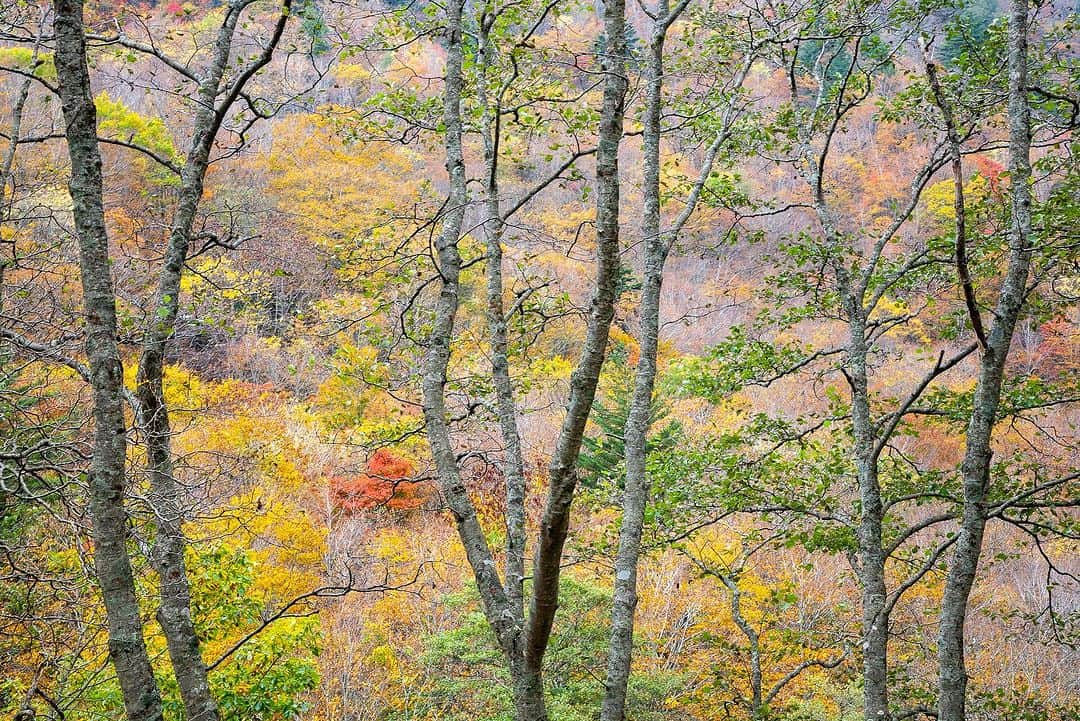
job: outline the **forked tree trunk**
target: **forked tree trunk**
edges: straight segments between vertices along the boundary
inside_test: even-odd
[[[509,664],[514,683],[515,706],[522,718],[544,718],[542,684],[527,682],[520,646],[520,622],[515,620],[474,506],[464,485],[448,424],[445,391],[460,290],[461,258],[458,245],[461,236],[468,196],[463,148],[462,106],[464,49],[462,16],[465,0],[451,0],[447,6],[447,51],[444,75],[443,118],[445,127],[444,146],[450,191],[435,246],[437,266],[441,286],[422,364],[423,409],[428,440],[444,498],[451,512],[475,578],[484,613]]]
[[[1008,268],[999,293],[985,351],[981,357],[962,464],[963,508],[956,548],[949,562],[941,610],[939,633],[939,721],[965,721],[967,680],[964,653],[964,629],[968,601],[976,576],[987,518],[985,506],[990,474],[992,433],[998,410],[1005,366],[1017,321],[1023,305],[1030,264],[1031,209],[1030,110],[1027,95],[1027,46],[1028,0],[1011,0],[1008,39],[1008,76],[1009,163],[1011,206]]]
[[[462,262],[458,247],[468,198],[462,138],[461,98],[463,87],[463,1],[455,0],[447,6],[447,52],[444,95],[445,153],[451,188],[436,244],[437,269],[441,285],[423,361],[422,384],[425,425],[443,495],[452,514],[477,585],[485,616],[507,660],[513,684],[515,714],[519,721],[547,721],[542,666],[557,606],[559,573],[576,483],[577,458],[605,355],[618,289],[619,218],[618,151],[622,136],[623,106],[626,89],[624,0],[611,0],[605,7],[605,26],[610,42],[602,60],[605,73],[604,94],[597,162],[597,272],[583,350],[571,379],[567,411],[549,467],[550,488],[535,554],[531,604],[525,619],[521,589],[524,560],[524,474],[518,444],[513,394],[505,352],[506,336],[502,307],[501,240],[503,221],[497,202],[497,130],[487,140],[484,217],[488,238],[488,319],[494,358],[493,370],[501,425],[508,448],[508,552],[506,582],[502,580],[462,478],[447,420],[445,387],[459,299]],[[481,53],[483,49],[485,28],[481,27]]]

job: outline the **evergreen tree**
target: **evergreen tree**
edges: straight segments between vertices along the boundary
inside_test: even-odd
[[[609,484],[622,488],[624,469],[624,429],[629,412],[633,389],[633,375],[625,372],[612,390],[607,403],[596,403],[590,419],[599,429],[598,434],[585,436],[578,464],[582,483],[587,487],[593,488]],[[683,438],[683,428],[676,419],[663,424],[671,412],[670,405],[654,397],[650,426],[653,430],[646,446],[647,453],[651,454],[674,449]]]

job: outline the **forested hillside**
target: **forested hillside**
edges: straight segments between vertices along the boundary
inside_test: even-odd
[[[0,19],[0,716],[18,721],[920,721],[1063,721],[1080,717],[1080,23],[1075,0],[381,0],[4,0]]]

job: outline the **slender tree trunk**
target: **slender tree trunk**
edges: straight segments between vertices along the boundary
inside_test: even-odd
[[[72,170],[70,186],[74,217],[80,248],[80,264],[86,320],[86,348],[93,392],[94,442],[90,473],[90,507],[93,523],[94,563],[106,610],[110,653],[120,684],[129,721],[159,721],[162,717],[160,695],[146,649],[131,565],[127,552],[128,520],[124,507],[126,432],[123,404],[123,371],[116,339],[117,327],[115,302],[103,208],[101,162],[97,139],[96,113],[90,88],[83,20],[83,6],[79,0],[58,0],[55,5],[56,64]]]
[[[542,519],[533,567],[532,597],[530,601],[525,658],[527,668],[539,675],[557,609],[562,555],[568,531],[570,511],[577,483],[577,462],[585,427],[594,401],[596,388],[605,355],[618,289],[619,259],[619,207],[620,195],[618,157],[623,131],[624,106],[627,89],[626,65],[625,0],[606,0],[603,13],[606,42],[601,62],[605,76],[596,162],[597,205],[596,216],[597,273],[583,350],[570,381],[570,396],[554,454],[549,465],[549,492]]]
[[[11,220],[15,202],[15,186],[12,182],[14,163],[18,150],[25,107],[33,80],[26,77],[20,85],[16,100],[11,110],[11,124],[8,144],[3,160],[0,164],[0,230]],[[0,262],[0,314],[3,309],[3,301],[4,277],[8,263],[7,257],[1,257]],[[32,60],[35,64],[39,56],[41,37],[46,28],[44,9],[39,32],[33,50]],[[7,194],[9,182],[12,186],[10,199]],[[13,246],[12,255],[13,260],[15,255]]]
[[[625,477],[619,545],[616,557],[611,631],[604,696],[601,711],[601,721],[623,721],[625,710],[627,689],[632,659],[634,618],[637,601],[637,577],[644,517],[650,490],[650,480],[646,471],[647,443],[656,373],[661,291],[667,247],[660,230],[660,146],[663,79],[663,56],[669,9],[667,0],[660,0],[654,12],[657,16],[649,46],[647,65],[647,92],[643,140],[644,206],[642,228],[644,244],[644,273],[640,305],[639,361],[636,370],[634,387],[624,431]]]
[[[216,721],[220,714],[211,692],[206,665],[191,613],[190,590],[184,555],[187,542],[183,529],[186,514],[182,488],[176,481],[172,452],[169,411],[164,399],[163,380],[165,349],[173,333],[179,306],[180,287],[199,203],[202,197],[210,152],[224,116],[249,77],[269,61],[286,24],[291,0],[285,0],[274,30],[262,54],[237,76],[228,95],[218,103],[224,76],[230,60],[236,26],[247,3],[239,2],[229,6],[215,40],[213,55],[205,75],[200,79],[191,142],[181,174],[181,187],[149,322],[145,332],[138,376],[138,398],[147,448],[147,462],[151,483],[151,501],[158,525],[153,557],[160,577],[160,605],[157,616],[165,637],[187,718],[193,721]]]
[[[15,187],[12,183],[12,198],[7,198],[7,185],[12,181],[14,162],[18,149],[25,106],[29,96],[32,78],[25,78],[21,83],[14,104],[11,109],[11,124],[8,143],[0,169],[0,222],[6,222],[10,219],[14,203]],[[39,56],[41,35],[44,31],[45,23],[42,19],[42,28],[34,45],[32,57],[32,63],[36,63]]]
[[[462,134],[461,97],[464,83],[462,68],[464,58],[462,16],[464,0],[452,0],[447,6],[447,55],[444,82],[444,110],[446,166],[450,182],[450,192],[436,244],[437,261],[441,284],[422,367],[423,408],[428,439],[444,497],[453,517],[476,581],[485,615],[509,664],[514,683],[515,706],[522,720],[546,719],[540,676],[531,677],[524,665],[520,642],[521,626],[512,611],[474,507],[462,480],[446,417],[445,387],[460,291],[461,258],[458,248],[468,198]]]
[[[968,265],[966,251],[966,218],[964,188],[964,177],[962,155],[962,146],[951,107],[938,78],[936,65],[929,58],[925,58],[926,74],[934,100],[942,115],[946,129],[946,137],[949,153],[954,185],[954,197],[955,259],[959,280],[972,327],[981,348],[985,351],[987,343]]]
[[[523,620],[521,582],[524,575],[524,475],[506,347],[507,335],[502,305],[501,240],[504,223],[497,196],[498,126],[494,115],[494,132],[485,139],[486,170],[484,215],[488,247],[488,318],[494,358],[493,369],[502,432],[507,447],[508,551],[506,581],[504,586],[461,476],[446,418],[445,386],[460,290],[461,259],[458,247],[468,197],[462,143],[461,95],[463,86],[462,1],[455,0],[447,6],[448,22],[444,101],[445,148],[451,189],[436,248],[441,287],[423,362],[422,383],[426,429],[442,491],[452,513],[478,587],[484,613],[506,657],[513,682],[515,713],[519,721],[547,721],[542,668],[558,598],[558,578],[576,480],[576,462],[604,357],[617,294],[619,237],[618,232],[619,196],[617,154],[622,135],[623,100],[626,90],[623,0],[613,0],[605,11],[607,28],[618,28],[605,59],[606,78],[597,161],[597,277],[590,309],[584,349],[572,376],[567,412],[549,469],[550,491],[539,535],[528,620]],[[481,17],[481,53],[492,52],[484,40],[486,15]]]
[[[992,433],[998,410],[1005,366],[1015,327],[1023,304],[1030,263],[1031,206],[1030,111],[1027,96],[1027,37],[1028,9],[1027,0],[1012,0],[1009,19],[1008,96],[1011,214],[1008,269],[1000,291],[986,348],[981,358],[962,465],[963,507],[960,530],[955,550],[950,560],[942,602],[939,633],[939,721],[964,721],[967,683],[964,654],[964,627],[969,596],[974,583],[981,553],[986,520],[984,505],[989,484]]]
[[[869,352],[865,281],[857,283],[851,276],[843,250],[842,236],[826,200],[823,179],[824,159],[820,155],[807,178],[814,190],[814,205],[829,247],[841,251],[832,263],[836,278],[836,288],[840,297],[848,328],[848,337],[843,371],[850,389],[853,448],[861,516],[857,530],[858,558],[857,571],[860,581],[862,613],[861,627],[863,659],[863,712],[865,721],[890,721],[888,677],[888,648],[890,616],[885,571],[887,555],[883,541],[884,509],[878,471],[877,432],[870,405],[868,362]]]
[[[503,303],[502,250],[503,222],[498,213],[497,188],[493,183],[489,190],[487,242],[488,250],[488,319],[492,357],[492,371],[496,395],[497,409],[504,446],[502,467],[506,490],[506,533],[505,590],[514,615],[519,621],[524,618],[523,586],[525,571],[525,504],[526,492],[522,444],[518,428],[515,397],[509,370],[507,324]]]
[[[515,714],[517,719],[545,719],[546,713],[542,675],[525,665],[523,639],[526,518],[525,504],[526,494],[524,463],[514,390],[509,365],[509,347],[507,323],[503,299],[504,293],[502,241],[505,229],[499,194],[498,169],[501,134],[501,92],[494,98],[488,97],[487,84],[497,51],[490,36],[492,16],[483,15],[480,24],[480,79],[478,91],[484,115],[484,230],[487,253],[487,317],[497,413],[503,442],[503,461],[501,465],[506,487],[506,542],[504,580],[506,612],[513,625],[503,644],[511,676]]]
[[[216,702],[211,695],[206,665],[191,613],[190,590],[184,555],[187,542],[183,529],[186,514],[183,488],[177,483],[171,447],[170,417],[163,390],[164,358],[167,344],[174,331],[179,305],[180,286],[198,204],[202,196],[210,150],[218,123],[215,104],[217,91],[228,56],[237,13],[229,13],[218,39],[217,53],[208,76],[201,84],[191,148],[181,175],[181,187],[156,294],[144,340],[139,366],[137,392],[147,449],[147,463],[151,484],[150,498],[158,526],[154,549],[154,559],[160,580],[160,604],[157,617],[165,635],[171,661],[187,716],[192,721],[215,721],[219,716]]]
[[[484,201],[484,228],[487,252],[487,315],[497,413],[504,447],[502,468],[506,490],[506,553],[504,581],[506,595],[514,616],[523,627],[526,523],[525,503],[526,493],[524,463],[521,438],[518,426],[515,395],[509,367],[509,348],[507,324],[503,299],[504,291],[502,242],[505,226],[499,194],[498,169],[501,138],[501,118],[503,89],[493,98],[488,97],[487,86],[494,63],[497,50],[489,35],[494,16],[484,15],[481,20],[480,37],[480,66],[482,78],[478,90],[484,115],[485,196]]]
[[[621,721],[625,716],[626,697],[632,660],[634,617],[637,600],[637,578],[644,518],[651,490],[651,481],[646,473],[647,445],[656,375],[663,274],[668,254],[694,211],[720,149],[729,138],[739,103],[734,99],[721,116],[721,129],[706,151],[698,178],[687,197],[685,206],[667,231],[661,231],[660,194],[660,141],[662,133],[661,118],[663,107],[664,46],[667,31],[688,5],[688,0],[680,0],[672,9],[666,0],[661,0],[654,11],[655,16],[646,70],[647,90],[643,135],[644,203],[642,229],[645,245],[644,273],[640,309],[640,358],[635,375],[635,384],[624,433],[624,447],[626,468],[619,547],[616,555],[611,634],[604,698],[601,711],[601,721]],[[750,69],[755,53],[751,47],[735,80],[735,88],[740,88]]]
[[[850,333],[847,366],[852,402],[852,418],[861,513],[858,531],[859,565],[862,599],[862,634],[864,690],[864,718],[868,721],[887,721],[890,717],[888,687],[888,643],[889,621],[885,573],[886,558],[882,538],[884,512],[878,475],[877,459],[874,453],[875,435],[869,404],[865,315],[860,299],[848,298],[848,308]]]
[[[191,613],[190,589],[184,556],[187,543],[183,528],[186,515],[183,489],[176,480],[171,445],[170,418],[163,391],[163,361],[166,344],[174,329],[179,290],[195,208],[202,192],[202,176],[185,169],[180,202],[162,270],[157,299],[145,337],[138,375],[137,395],[147,450],[147,462],[151,485],[150,501],[157,523],[157,533],[153,549],[154,561],[160,580],[160,602],[157,618],[166,638],[169,654],[187,715],[193,721],[215,721],[218,717],[217,705],[210,692],[206,666]]]
[[[883,542],[884,509],[878,471],[877,434],[870,406],[867,358],[869,351],[865,303],[865,286],[856,286],[842,257],[833,262],[838,291],[842,301],[849,334],[844,365],[844,373],[850,390],[853,449],[860,506],[860,518],[857,530],[858,558],[857,571],[861,588],[864,721],[890,721],[888,678],[888,643],[890,615],[885,573],[886,553]],[[810,179],[815,187],[815,207],[829,244],[839,249],[839,232],[824,196],[820,164]]]
[[[742,593],[738,585],[737,579],[727,575],[722,575],[721,579],[730,592],[730,606],[733,620],[747,639],[750,653],[750,685],[751,689],[750,710],[752,718],[757,718],[761,716],[763,703],[763,683],[760,638],[759,634],[747,620],[741,612],[741,601]]]

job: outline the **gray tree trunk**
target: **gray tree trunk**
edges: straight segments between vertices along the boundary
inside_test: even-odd
[[[197,209],[203,193],[210,152],[223,119],[254,71],[268,63],[281,37],[288,16],[290,0],[285,0],[275,29],[261,55],[245,68],[226,90],[221,86],[229,62],[236,26],[247,2],[230,4],[215,40],[213,55],[204,76],[200,79],[191,141],[181,175],[181,186],[149,323],[145,331],[139,367],[137,394],[147,449],[147,462],[151,483],[151,502],[158,525],[153,557],[160,577],[160,605],[157,616],[166,638],[169,653],[188,720],[195,721],[215,721],[220,715],[210,689],[206,665],[190,610],[190,589],[184,557],[187,542],[183,530],[186,513],[182,487],[177,483],[172,453],[169,411],[163,395],[164,358],[167,344],[175,329],[183,271],[189,249]],[[219,103],[218,96],[225,90],[227,94]]]
[[[890,721],[888,686],[888,643],[890,612],[885,573],[887,555],[882,538],[885,511],[878,474],[879,438],[870,406],[868,360],[870,341],[867,323],[876,301],[867,302],[867,290],[882,249],[914,207],[921,185],[913,186],[914,198],[881,238],[877,240],[864,268],[854,278],[848,255],[850,251],[826,197],[825,182],[825,164],[843,113],[840,101],[829,100],[820,57],[813,70],[820,88],[814,101],[814,112],[821,110],[825,103],[835,103],[830,112],[832,119],[825,130],[822,150],[812,150],[809,134],[800,139],[800,157],[806,168],[799,171],[812,189],[814,207],[823,231],[826,250],[835,256],[829,259],[848,332],[842,369],[850,392],[850,416],[860,517],[856,533],[858,547],[856,569],[860,584],[862,612],[861,627],[861,647],[863,654],[863,712],[865,721]],[[798,91],[792,74],[792,102],[798,102]]]
[[[220,45],[211,72],[200,88],[192,144],[181,178],[181,187],[154,303],[146,331],[138,371],[137,394],[147,449],[147,463],[151,484],[150,500],[158,526],[154,549],[154,559],[160,580],[160,604],[157,617],[166,638],[169,654],[187,715],[193,721],[213,721],[218,718],[217,705],[210,692],[206,666],[190,610],[190,589],[184,556],[187,543],[182,526],[186,516],[183,490],[176,480],[172,453],[169,411],[163,395],[164,356],[168,340],[174,331],[179,302],[180,285],[198,203],[201,198],[210,149],[216,129],[215,96],[229,51],[236,14],[230,13],[223,29],[229,28],[224,44]]]
[[[869,402],[867,361],[866,318],[861,299],[852,294],[849,283],[842,280],[841,285],[845,290],[849,330],[849,341],[845,366],[851,393],[855,460],[861,508],[861,517],[857,533],[860,581],[862,598],[862,627],[864,718],[868,721],[887,721],[891,718],[888,689],[888,649],[889,615],[885,571],[886,556],[882,537],[884,513],[875,448],[876,437]]]
[[[501,100],[507,86],[503,84],[495,97],[489,97],[487,87],[498,51],[491,38],[491,25],[497,16],[484,14],[480,23],[480,54],[478,63],[481,76],[477,91],[483,108],[484,176],[483,226],[487,252],[487,317],[497,415],[503,442],[503,460],[501,465],[506,489],[506,543],[503,587],[505,604],[501,613],[511,623],[501,643],[507,659],[511,677],[515,714],[518,719],[545,719],[546,713],[542,675],[524,664],[524,596],[526,517],[525,503],[526,495],[524,463],[514,390],[509,365],[507,322],[503,299],[504,293],[502,241],[505,229],[499,194],[498,171],[501,134]]]
[[[611,631],[604,696],[601,711],[601,721],[622,721],[625,713],[626,695],[632,659],[634,616],[637,600],[637,575],[644,516],[651,484],[646,471],[646,446],[656,374],[661,292],[667,244],[660,231],[660,153],[664,44],[670,20],[668,0],[660,0],[655,9],[656,17],[649,45],[647,64],[647,92],[643,140],[644,205],[642,227],[644,246],[644,273],[640,304],[639,362],[635,374],[635,383],[624,431],[625,477],[619,545],[616,558]]]
[[[986,522],[985,500],[989,483],[992,433],[999,405],[1005,365],[1018,317],[1023,305],[1030,264],[1031,207],[1030,110],[1027,95],[1027,42],[1028,0],[1011,0],[1008,39],[1008,81],[1009,157],[1011,208],[1008,269],[999,293],[985,351],[980,360],[977,382],[966,438],[965,453],[962,463],[963,507],[960,529],[955,550],[949,562],[940,616],[938,659],[939,663],[939,694],[938,717],[940,721],[964,721],[967,683],[964,654],[964,627],[969,596],[976,577]]]
[[[33,80],[26,77],[20,84],[14,105],[12,106],[8,145],[0,167],[0,229],[12,219],[16,191],[13,181],[13,169],[21,135],[23,116]],[[43,12],[40,29],[34,45],[32,59],[35,64],[38,60],[41,44],[41,38],[45,31],[46,25]],[[3,304],[4,275],[8,264],[7,256],[0,258],[0,312],[2,312]],[[7,197],[8,182],[12,183],[11,198]]]
[[[878,473],[879,439],[871,412],[867,361],[869,352],[867,321],[869,312],[865,307],[865,282],[854,282],[845,264],[846,260],[842,257],[833,262],[838,291],[841,298],[848,328],[848,337],[843,370],[850,390],[853,449],[860,506],[860,518],[857,530],[858,556],[857,571],[861,588],[864,716],[865,721],[889,721],[888,648],[890,612],[885,572],[887,555],[883,542],[884,507]],[[814,170],[815,206],[827,238],[833,246],[838,247],[839,232],[825,198],[821,178],[822,169],[820,165]]]
[[[89,481],[94,545],[94,564],[106,608],[110,655],[119,680],[129,721],[159,721],[162,717],[161,700],[144,641],[132,570],[127,550],[128,520],[124,507],[125,470],[127,441],[124,415],[123,372],[116,339],[117,320],[102,197],[101,159],[97,141],[97,123],[87,64],[82,1],[59,0],[55,3],[56,65],[71,165],[70,192],[80,251],[80,265],[86,325],[86,348],[93,395],[94,441]]]
[[[666,0],[661,0],[653,11],[655,15],[646,68],[646,108],[643,126],[643,189],[644,201],[642,229],[645,246],[644,272],[640,308],[640,355],[630,407],[624,431],[625,477],[619,547],[616,555],[611,638],[609,646],[605,692],[601,712],[601,721],[620,721],[625,717],[626,696],[632,660],[634,617],[637,600],[637,577],[645,512],[651,491],[651,482],[646,471],[647,443],[656,375],[663,271],[670,250],[693,213],[720,149],[729,138],[739,102],[734,98],[721,117],[721,130],[707,149],[698,177],[687,197],[685,205],[668,230],[661,231],[660,194],[660,143],[662,132],[661,117],[663,109],[664,45],[668,29],[687,7],[689,0],[681,0],[672,8]],[[735,79],[735,88],[742,86],[756,53],[750,51]]]
[[[486,120],[484,222],[488,252],[488,322],[494,359],[492,368],[498,412],[506,450],[508,548],[505,585],[502,581],[462,479],[446,418],[445,385],[460,291],[461,259],[458,246],[468,199],[462,141],[461,95],[463,90],[462,1],[456,0],[447,7],[447,54],[444,95],[445,149],[451,189],[436,246],[441,288],[423,362],[422,384],[425,425],[443,495],[453,516],[477,584],[484,613],[508,662],[513,684],[515,715],[521,721],[547,721],[541,668],[558,599],[558,576],[576,481],[576,462],[604,356],[617,293],[618,271],[618,150],[622,135],[623,102],[626,89],[623,1],[615,0],[605,11],[607,28],[618,28],[605,61],[606,78],[597,163],[597,277],[589,315],[585,346],[572,377],[568,409],[550,465],[551,486],[534,564],[533,594],[526,622],[523,612],[525,497],[524,474],[507,351],[500,245],[505,219],[499,206],[497,174],[499,130],[497,112],[491,113],[486,95],[480,98],[490,116]],[[495,51],[486,40],[485,16],[481,16],[480,51],[486,56]],[[557,174],[526,195],[512,212],[540,189],[557,178]],[[482,73],[492,58],[479,58]]]
[[[546,719],[540,676],[526,674],[520,644],[520,622],[515,619],[474,507],[462,480],[446,417],[445,387],[460,291],[461,258],[458,247],[468,198],[463,150],[461,104],[464,53],[462,14],[465,0],[452,0],[447,7],[447,55],[444,80],[444,110],[446,166],[450,181],[450,192],[436,246],[438,269],[442,282],[422,367],[423,410],[428,438],[444,498],[453,516],[477,585],[485,615],[509,664],[514,683],[515,708],[520,719]]]
[[[496,398],[496,409],[503,441],[503,457],[502,468],[506,491],[506,553],[504,577],[505,593],[515,620],[523,629],[526,526],[525,498],[526,494],[524,462],[514,389],[509,367],[507,318],[504,303],[503,255],[502,244],[505,228],[505,220],[502,213],[498,178],[501,129],[502,99],[510,81],[504,82],[495,97],[489,97],[487,89],[498,50],[491,38],[491,25],[497,16],[485,14],[481,20],[479,65],[482,78],[478,90],[484,116],[484,229],[487,252],[487,316],[492,363],[492,376]]]
[[[557,609],[562,555],[568,531],[570,511],[577,483],[577,462],[585,428],[594,400],[597,383],[604,360],[618,289],[620,238],[619,206],[620,194],[618,155],[623,133],[624,104],[628,85],[626,71],[625,0],[606,0],[603,14],[606,43],[601,60],[604,82],[596,165],[597,206],[596,211],[596,238],[597,272],[583,350],[570,381],[570,396],[554,454],[549,465],[549,491],[542,519],[534,562],[525,654],[526,667],[539,674]]]
[[[885,572],[887,554],[883,542],[884,509],[878,471],[879,439],[870,407],[868,360],[869,349],[867,319],[870,311],[865,307],[867,275],[857,282],[850,274],[843,255],[832,263],[848,329],[848,337],[843,369],[850,390],[853,449],[860,506],[860,518],[857,530],[858,556],[857,571],[860,583],[862,612],[861,626],[863,659],[863,711],[865,721],[889,721],[888,654],[890,611]],[[823,161],[818,162],[810,179],[814,189],[814,204],[828,242],[832,247],[841,248],[841,236],[825,197],[822,179]]]

